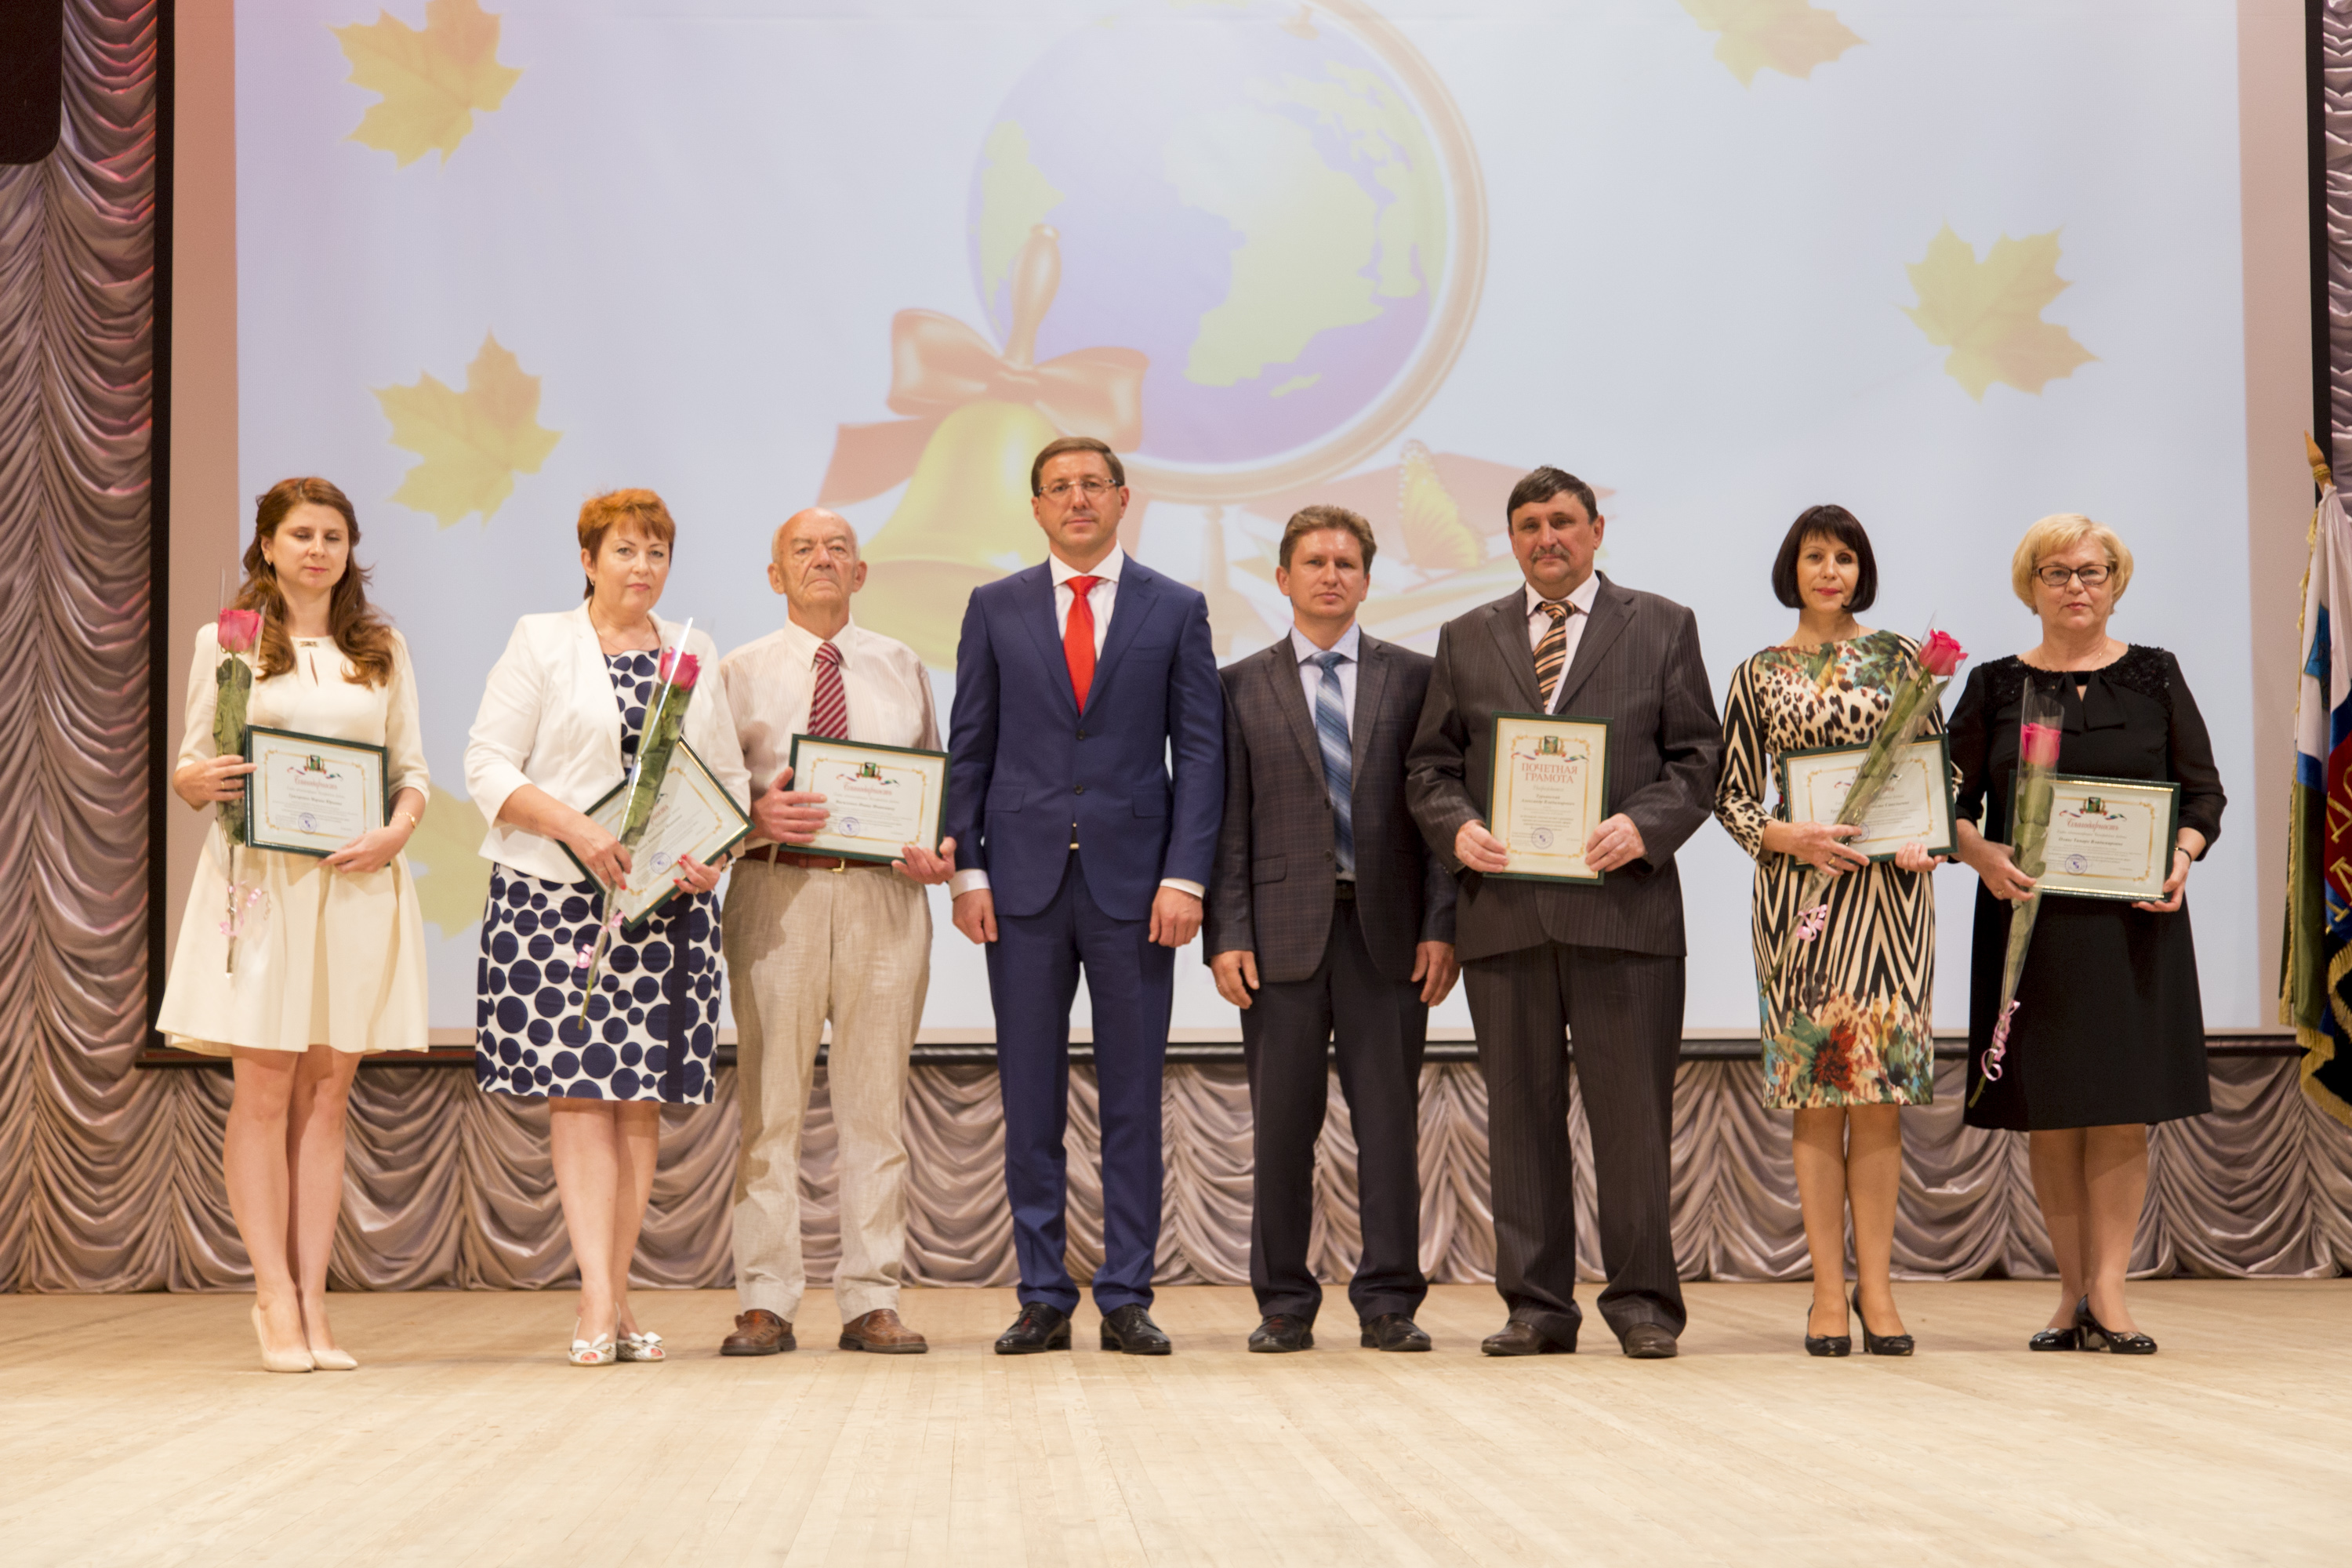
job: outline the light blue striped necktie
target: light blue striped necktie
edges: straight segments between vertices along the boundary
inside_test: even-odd
[[[1348,725],[1338,667],[1347,657],[1337,650],[1319,653],[1313,658],[1322,670],[1316,700],[1316,724],[1324,773],[1333,807],[1336,860],[1340,875],[1351,878],[1354,873],[1351,789],[1351,754]]]

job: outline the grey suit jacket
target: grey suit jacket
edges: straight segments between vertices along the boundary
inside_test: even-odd
[[[1461,825],[1486,819],[1495,713],[1541,709],[1522,589],[1444,626],[1408,767],[1413,813],[1432,850],[1460,878],[1457,950],[1464,962],[1551,942],[1665,955],[1685,953],[1682,904],[1673,854],[1710,814],[1724,746],[1691,610],[1660,596],[1619,587],[1604,575],[1554,711],[1614,721],[1607,775],[1607,810],[1629,816],[1642,833],[1646,858],[1612,872],[1598,886],[1488,879],[1462,868],[1453,849]]]
[[[1310,979],[1322,959],[1334,910],[1334,825],[1317,733],[1306,700],[1290,637],[1223,668],[1226,791],[1223,821],[1204,913],[1204,958],[1233,950],[1252,950],[1261,982],[1284,983]],[[1410,809],[1404,768],[1433,664],[1430,658],[1362,635],[1351,728],[1350,795],[1360,924],[1375,966],[1394,981],[1410,980],[1419,942],[1454,940],[1455,889],[1451,873],[1428,852]]]

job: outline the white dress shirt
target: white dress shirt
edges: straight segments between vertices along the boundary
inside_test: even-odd
[[[1582,633],[1596,601],[1599,584],[1598,572],[1592,572],[1564,600],[1573,608],[1564,626],[1565,647],[1561,676],[1547,711],[1556,711],[1561,692],[1566,689],[1566,674],[1573,667]],[[1552,624],[1549,616],[1541,607],[1546,599],[1531,584],[1525,588],[1530,649],[1537,647]]]
[[[1126,558],[1122,546],[1115,544],[1110,553],[1089,571],[1083,574],[1049,552],[1048,562],[1055,591],[1057,635],[1066,637],[1069,617],[1077,595],[1069,580],[1083,574],[1098,578],[1087,597],[1093,616],[1096,653],[1098,658],[1104,647],[1117,596],[1118,584]]]
[[[1083,574],[1049,551],[1047,562],[1054,587],[1057,636],[1066,637],[1069,616],[1078,595],[1068,584],[1073,577],[1088,574],[1098,579],[1088,594],[1087,602],[1093,616],[1095,650],[1098,659],[1105,646],[1121,572],[1126,560],[1123,546],[1115,544],[1108,556]],[[986,870],[973,868],[957,870],[949,882],[952,898],[992,886]],[[1204,886],[1185,879],[1165,878],[1160,884],[1204,899]]]
[[[782,628],[730,652],[720,665],[731,716],[743,750],[753,795],[764,793],[789,764],[793,736],[806,731],[814,696],[816,654],[823,639],[789,619]],[[840,657],[840,670],[848,713],[847,738],[857,742],[931,751],[941,751],[931,684],[919,655],[903,642],[859,627],[853,620],[831,639]],[[755,833],[747,847],[773,842]]]
[[[1343,656],[1332,672],[1339,683],[1341,708],[1351,742],[1353,714],[1360,658],[1360,626],[1353,620],[1329,649]],[[1325,650],[1317,647],[1304,631],[1295,626],[1290,637],[1311,721],[1318,711],[1318,694],[1324,679],[1322,668],[1315,661]]]

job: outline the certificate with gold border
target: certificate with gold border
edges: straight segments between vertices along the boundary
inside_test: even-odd
[[[887,863],[900,858],[908,843],[935,847],[940,839],[948,762],[945,752],[794,734],[789,759],[793,789],[824,795],[825,825],[810,844],[791,846],[796,852]]]
[[[1607,767],[1612,724],[1608,719],[1528,713],[1496,714],[1487,817],[1488,830],[1506,846],[1509,868],[1493,877],[1599,884],[1605,876],[1585,862],[1585,844],[1607,814]]]
[[[682,738],[674,751],[643,834],[631,854],[632,866],[627,884],[619,891],[618,904],[626,934],[635,937],[680,888],[676,879],[679,861],[689,858],[707,867],[751,836],[751,818]],[[587,815],[617,837],[624,824],[630,793],[626,779],[588,808]],[[566,846],[565,852],[592,881],[596,879]]]
[[[2121,780],[2063,774],[2054,776],[2051,822],[2044,840],[2043,872],[2035,881],[2042,893],[2137,901],[2162,901],[2172,862],[2179,825],[2179,785],[2168,781]]]
[[[1893,773],[1860,824],[1862,835],[1846,842],[1874,861],[1891,861],[1906,843],[1918,842],[1929,855],[1948,856],[1957,852],[1948,740],[1940,733],[1916,738],[1898,752]],[[1801,750],[1783,754],[1780,761],[1781,795],[1790,823],[1836,823],[1847,795],[1868,753],[1868,746]]]
[[[386,750],[381,746],[252,725],[248,727],[244,758],[255,767],[246,792],[245,842],[253,847],[319,857],[331,855],[362,834],[384,825],[388,816]]]

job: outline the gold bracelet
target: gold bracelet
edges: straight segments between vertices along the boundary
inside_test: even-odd
[[[394,821],[406,821],[412,833],[421,825],[421,818],[403,810],[394,814]]]

